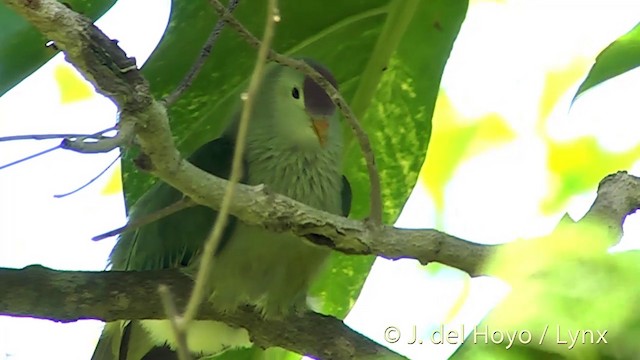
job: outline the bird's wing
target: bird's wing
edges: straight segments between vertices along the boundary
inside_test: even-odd
[[[141,270],[171,268],[187,266],[201,249],[215,219],[216,212],[205,206],[194,206],[170,215],[136,230],[122,234],[110,257],[114,270]],[[234,148],[234,141],[228,137],[224,136],[201,146],[188,160],[202,170],[227,180],[230,174]],[[135,221],[175,203],[183,197],[182,193],[164,182],[158,182],[135,204],[131,212],[130,221]],[[229,236],[235,224],[235,218],[230,217],[225,234]],[[223,236],[221,246],[227,238]],[[243,175],[241,182],[246,180]]]
[[[111,254],[110,259],[112,270],[145,270],[171,268],[187,266],[202,248],[216,217],[216,211],[204,206],[195,206],[180,211],[130,232],[123,233]],[[150,351],[159,351],[164,348],[154,348],[144,331],[136,321],[116,321],[106,325],[91,360],[140,360]],[[190,162],[201,169],[219,177],[227,179],[230,174],[234,150],[234,140],[228,136],[223,136],[202,146],[189,158]],[[183,197],[182,193],[164,182],[159,181],[139,199],[132,209],[129,222],[135,221],[175,203]],[[236,218],[230,216],[218,248],[226,244],[235,226]],[[246,182],[246,176],[242,176],[241,182]]]

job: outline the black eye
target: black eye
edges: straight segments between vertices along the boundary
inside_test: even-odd
[[[293,98],[297,99],[301,98],[300,97],[299,91],[297,87],[293,87],[292,91],[291,95],[292,93]]]

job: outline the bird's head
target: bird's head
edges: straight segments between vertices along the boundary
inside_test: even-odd
[[[261,114],[251,118],[260,124],[252,124],[251,128],[264,135],[267,131],[275,143],[277,141],[279,146],[303,152],[318,152],[340,147],[342,142],[338,113],[336,107],[324,90],[309,77],[298,71],[278,64],[273,63],[268,65],[262,85],[256,100],[256,111],[265,111]],[[320,73],[337,88],[337,82],[328,69],[314,61],[305,59],[306,62]]]

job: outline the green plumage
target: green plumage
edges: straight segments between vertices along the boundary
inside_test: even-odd
[[[298,72],[278,65],[269,65],[252,114],[247,137],[242,182],[250,185],[265,184],[272,190],[319,209],[347,216],[350,208],[351,192],[348,181],[341,174],[342,141],[338,115],[324,92]],[[239,305],[248,304],[257,306],[265,317],[277,317],[294,310],[304,310],[308,287],[330,253],[329,248],[319,247],[288,233],[276,234],[240,222],[231,216],[216,253],[210,284],[212,291],[209,304],[223,311],[231,311]],[[200,252],[216,218],[216,211],[203,206],[195,206],[181,211],[120,237],[110,257],[113,270],[140,270],[183,267],[196,268]],[[167,321],[117,322],[107,324],[93,360],[139,360],[154,347],[162,346],[167,339],[174,345]],[[248,345],[245,330],[232,328],[219,322],[195,322],[188,332],[187,343],[192,351],[205,354],[219,352],[229,347]],[[220,138],[201,146],[189,159],[196,166],[216,176],[228,179],[232,160],[238,115]],[[131,210],[130,221],[134,221],[174,203],[182,197],[182,193],[160,181],[140,198]],[[326,144],[322,144],[311,125],[311,119],[325,117],[329,122]],[[310,63],[334,82],[329,72],[315,62]],[[163,357],[149,354],[145,359],[159,359]]]

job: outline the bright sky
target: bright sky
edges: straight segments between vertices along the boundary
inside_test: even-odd
[[[636,70],[612,80],[585,94],[570,109],[570,100],[598,51],[639,22],[640,2],[607,0],[574,2],[509,0],[473,2],[446,69],[442,86],[462,125],[481,124],[488,114],[497,113],[508,125],[511,140],[492,143],[493,131],[473,145],[482,149],[465,158],[446,185],[441,229],[460,237],[490,244],[545,234],[553,228],[561,213],[543,215],[539,206],[550,185],[547,160],[549,141],[569,141],[595,134],[601,147],[622,153],[638,146],[640,104],[634,96],[640,92],[640,71]],[[114,174],[114,169],[79,193],[58,200],[52,196],[76,189],[105,168],[118,154],[84,155],[62,151],[57,151],[0,171],[0,266],[19,268],[33,263],[60,269],[102,270],[115,238],[95,243],[89,238],[122,225],[126,221],[122,196],[104,191]],[[477,278],[470,281],[461,271],[445,269],[430,275],[415,262],[378,260],[356,305],[346,323],[383,344],[384,329],[393,325],[404,331],[416,323],[420,332],[436,328],[442,323],[472,327],[509,289],[494,278]],[[58,81],[69,69],[60,55],[0,99],[0,136],[39,133],[92,133],[113,125],[116,114],[114,105],[97,95],[62,104]],[[0,359],[27,360],[46,358],[89,359],[102,325],[97,320],[60,325],[49,321],[0,317]],[[97,24],[142,65],[162,36],[169,12],[169,0],[121,0]],[[425,187],[418,185],[396,225],[403,227],[433,227],[438,224],[433,196]],[[541,115],[540,99],[549,73],[569,74],[573,70],[577,75],[546,117]],[[0,165],[55,145],[57,140],[0,143]],[[427,351],[432,359],[445,359],[456,347],[441,345],[409,346],[400,341],[391,347],[415,359]],[[584,214],[595,197],[595,189],[571,199],[568,211],[576,219]],[[640,236],[640,216],[626,222],[624,240],[630,248]],[[448,130],[444,107],[439,101],[434,122],[434,139]],[[426,166],[427,178],[438,158],[430,152]],[[640,176],[640,161],[626,169]],[[150,9],[157,13],[152,16],[135,16]]]

